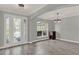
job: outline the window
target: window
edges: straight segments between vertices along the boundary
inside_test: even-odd
[[[41,22],[37,22],[37,36],[40,37],[44,37],[48,36],[48,23]]]

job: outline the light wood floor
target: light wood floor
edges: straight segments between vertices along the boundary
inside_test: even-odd
[[[47,41],[43,41],[35,43],[24,45],[11,48],[2,50],[0,50],[0,55],[78,55],[79,53],[79,45],[77,44],[78,45],[70,43],[57,40],[45,40]]]

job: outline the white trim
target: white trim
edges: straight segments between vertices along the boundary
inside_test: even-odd
[[[79,42],[71,40],[65,39],[57,39],[60,40],[73,43],[78,43],[79,45]]]
[[[43,38],[45,39],[40,39],[29,42],[30,43],[36,42],[44,40],[48,40],[48,38]]]
[[[27,43],[20,43],[18,44],[14,44],[8,45],[1,47],[0,48],[1,49],[5,49],[14,47],[26,44],[29,44]]]
[[[26,43],[28,42],[22,42],[18,44],[14,44],[8,45],[1,47],[0,48],[1,49],[5,49],[14,47],[19,46],[26,44],[27,44],[40,41],[44,40],[48,40],[48,38],[44,38],[44,39],[37,40],[30,42]]]
[[[30,15],[31,15],[37,12],[41,9],[43,9],[46,5],[43,6],[38,8],[29,14]],[[37,15],[33,15],[32,17],[36,16]]]

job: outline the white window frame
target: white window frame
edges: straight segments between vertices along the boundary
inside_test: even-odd
[[[47,27],[45,31],[46,31],[46,36],[45,34],[44,36],[42,31],[42,36],[37,36],[37,38],[48,37],[48,24],[47,22],[42,22],[40,21],[38,22],[37,23],[37,27],[38,25],[38,23],[42,24],[45,23],[43,24],[47,24],[47,26],[45,27]],[[38,26],[37,28],[37,32],[38,30]],[[42,27],[42,25],[39,26]],[[45,30],[40,30],[43,31]]]

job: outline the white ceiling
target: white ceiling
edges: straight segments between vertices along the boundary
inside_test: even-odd
[[[18,7],[18,4],[0,4],[0,10],[8,12],[20,14],[29,16],[30,15],[36,12],[40,9],[44,7],[45,6],[47,5],[45,4],[24,4],[24,8]]]
[[[68,7],[55,10],[50,11],[46,13],[39,16],[37,17],[39,18],[49,20],[53,20],[57,18],[57,17],[56,13],[59,12],[60,13],[59,17],[62,18],[74,16],[79,15],[79,6],[71,6],[73,7]]]

